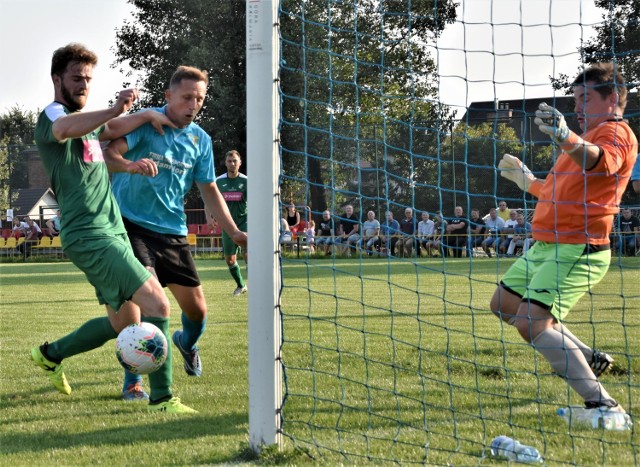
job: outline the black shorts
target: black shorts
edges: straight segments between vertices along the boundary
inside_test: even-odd
[[[188,287],[196,287],[200,285],[200,281],[192,255],[186,237],[158,233],[144,228],[124,218],[122,218],[136,258],[146,267],[153,268],[160,283],[164,288],[168,284],[175,284]]]

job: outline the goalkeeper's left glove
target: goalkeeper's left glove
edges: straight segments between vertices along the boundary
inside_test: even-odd
[[[536,116],[534,123],[539,126],[540,131],[548,135],[565,151],[569,153],[574,151],[584,144],[584,141],[576,134],[569,129],[562,113],[555,108],[550,106],[545,103],[541,103],[535,114]]]
[[[535,182],[536,178],[527,166],[524,164],[517,158],[509,154],[504,154],[502,159],[499,163],[498,167],[500,170],[500,175],[505,178],[517,184],[521,190],[527,192],[530,186]]]

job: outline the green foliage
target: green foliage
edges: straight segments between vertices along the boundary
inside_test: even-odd
[[[301,2],[290,0],[281,3],[281,30],[282,141],[286,192],[298,192],[315,212],[349,202],[369,207],[385,205],[390,197],[395,202],[409,204],[413,197],[412,154],[421,151],[434,154],[440,132],[452,127],[449,111],[434,102],[433,97],[437,95],[437,75],[429,46],[448,23],[455,21],[455,2],[423,0],[409,3],[396,1],[331,2],[329,9],[323,2]],[[308,192],[299,193],[301,180],[309,180]],[[399,168],[401,172],[389,179],[389,172]]]
[[[210,79],[207,100],[196,121],[212,136],[215,158],[221,163],[224,153],[231,149],[238,149],[243,156],[246,152],[245,65],[245,2],[206,0],[178,1],[173,0],[131,0],[135,8],[133,18],[117,30],[116,47],[116,64],[128,63],[133,71],[130,77],[139,76],[138,85],[146,92],[140,102],[140,107],[164,105],[164,94],[172,74],[178,65],[188,65],[208,70]]]
[[[27,187],[28,175],[27,162],[20,156],[22,152],[34,143],[34,134],[37,117],[35,112],[23,110],[20,106],[14,106],[5,113],[0,114],[0,212],[4,212],[11,206],[11,202],[16,198],[16,189]]]

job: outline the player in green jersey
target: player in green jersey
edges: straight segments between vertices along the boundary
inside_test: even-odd
[[[54,101],[43,110],[39,117],[35,133],[35,140],[65,221],[65,227],[61,232],[62,245],[65,253],[94,286],[99,303],[106,305],[107,317],[91,319],[71,333],[55,341],[34,347],[30,353],[34,363],[46,372],[50,380],[59,392],[69,395],[71,390],[64,373],[62,360],[99,347],[117,336],[119,331],[131,323],[130,314],[118,312],[126,301],[132,301],[143,309],[142,320],[158,326],[168,339],[170,304],[158,280],[135,258],[124,227],[119,209],[111,191],[108,173],[99,141],[118,138],[149,121],[161,133],[163,124],[174,129],[174,124],[163,114],[156,112],[141,112],[120,118],[115,118],[130,109],[137,97],[136,89],[127,89],[120,92],[114,105],[107,109],[90,112],[79,112],[85,106],[98,57],[80,44],[70,44],[54,51],[51,66],[51,76],[54,86]],[[192,413],[196,411],[184,405],[171,392],[171,352],[159,370],[150,375],[151,399],[149,410],[173,413]]]
[[[216,183],[227,204],[232,217],[240,231],[246,232],[247,228],[247,177],[238,171],[242,164],[241,158],[239,152],[235,150],[231,150],[226,153],[225,158],[225,163],[227,172],[216,179]],[[231,275],[234,279],[237,285],[233,293],[235,297],[247,292],[247,287],[236,259],[240,249],[226,233],[222,231],[223,253]],[[247,255],[246,250],[242,253],[247,264]]]

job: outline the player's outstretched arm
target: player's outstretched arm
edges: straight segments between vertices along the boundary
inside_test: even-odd
[[[127,134],[146,123],[150,123],[160,135],[164,134],[163,126],[167,126],[176,129],[176,125],[163,113],[152,110],[145,110],[110,120],[106,125],[105,129],[98,139],[105,141],[119,138]]]
[[[600,148],[584,140],[574,132],[569,129],[562,113],[545,103],[541,103],[535,114],[536,116],[534,123],[539,126],[540,131],[550,136],[552,140],[580,166],[588,170],[592,169],[596,164],[600,156]]]
[[[205,205],[205,211],[208,216],[212,216],[235,243],[246,249],[247,241],[247,234],[239,230],[236,224],[233,220],[229,211],[226,203],[215,182],[209,183],[197,183],[198,188]]]
[[[156,176],[158,172],[157,166],[155,162],[149,159],[145,158],[135,161],[130,161],[123,156],[128,150],[128,145],[125,138],[119,138],[111,141],[103,152],[105,162],[109,171],[113,173],[122,172],[147,176]]]

